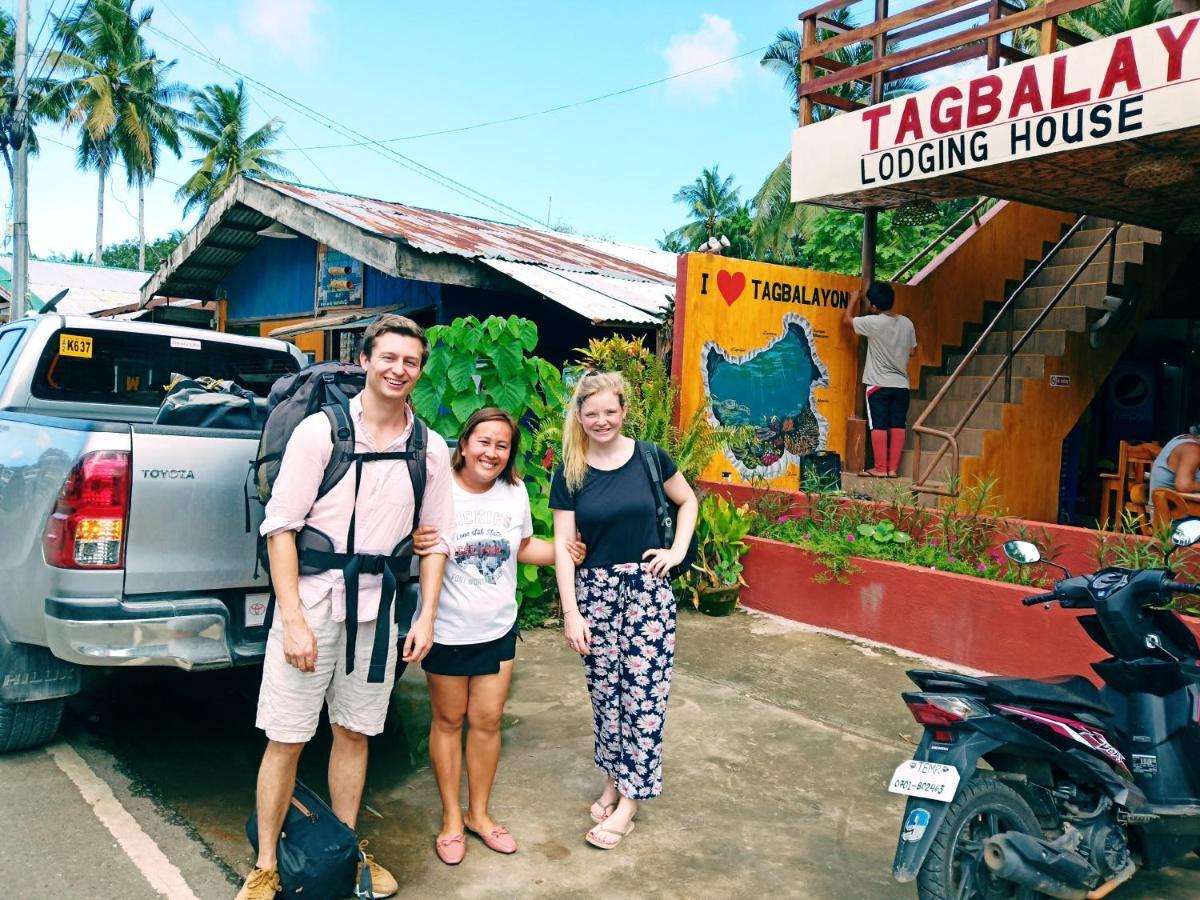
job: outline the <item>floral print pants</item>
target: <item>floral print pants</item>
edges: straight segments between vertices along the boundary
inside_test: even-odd
[[[662,740],[675,645],[676,605],[669,579],[654,576],[644,564],[633,563],[602,567],[581,568],[577,572],[576,589],[579,608],[591,631],[590,653],[582,658],[593,710],[596,766],[615,779],[620,794],[635,800],[657,797],[662,791]]]

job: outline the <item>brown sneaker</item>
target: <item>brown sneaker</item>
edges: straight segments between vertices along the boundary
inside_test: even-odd
[[[275,869],[262,869],[255,867],[248,875],[237,895],[235,900],[275,900],[276,894],[282,890],[281,882]]]
[[[397,881],[391,873],[381,865],[375,861],[373,855],[366,853],[367,841],[363,839],[360,843],[360,860],[358,868],[358,876],[361,877],[362,868],[364,864],[369,867],[372,887],[370,894],[362,894],[358,896],[378,899],[392,896],[397,893],[399,886]]]

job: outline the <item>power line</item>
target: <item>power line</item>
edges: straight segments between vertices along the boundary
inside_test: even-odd
[[[40,134],[38,137],[39,142],[44,141],[53,144],[75,151],[77,148],[73,145]],[[155,175],[151,180],[151,183],[160,181],[178,188],[184,187],[179,183],[159,175]],[[127,170],[127,167],[118,159],[114,159],[110,165],[114,165]]]
[[[45,28],[53,14],[54,0],[50,0],[36,35],[30,46],[36,50],[41,41]],[[29,78],[30,83],[39,77],[38,72],[43,68],[45,57],[44,52],[37,57],[37,62]],[[30,62],[33,58],[33,52],[27,56],[26,68],[28,72]],[[47,49],[53,38],[52,34],[47,43]],[[66,0],[67,7],[73,0]]]
[[[339,189],[338,185],[330,175],[309,155],[305,149],[300,147],[289,132],[285,130],[284,136],[305,158],[333,189]],[[208,45],[204,42],[179,14],[163,0],[159,0],[159,4],[168,11],[171,15],[206,52],[215,57]],[[271,119],[275,118],[252,94],[249,100]]]
[[[74,20],[68,27],[68,31],[80,22],[90,6],[92,0],[84,0]],[[58,65],[61,60],[63,51],[60,51],[55,57],[49,72],[45,77],[47,82],[51,80]],[[64,39],[64,50],[65,48],[65,37]]]
[[[395,143],[437,136],[460,133],[487,127],[515,122],[563,111],[617,97],[662,84],[751,56],[767,50],[768,44],[731,57],[658,79],[592,97],[522,114],[450,128],[414,134],[372,142],[382,144]],[[359,142],[309,146],[301,149],[310,150],[340,149],[361,146]]]
[[[330,130],[343,136],[359,139],[360,145],[369,148],[406,169],[472,201],[497,212],[502,216],[514,215],[540,227],[544,224],[540,220],[391,148],[385,146],[350,127],[345,125],[208,54],[153,26],[147,28],[177,46],[231,75],[249,82],[288,107]]]

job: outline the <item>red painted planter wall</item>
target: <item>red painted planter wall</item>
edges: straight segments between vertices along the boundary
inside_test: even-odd
[[[997,548],[1005,540],[1016,537],[1016,529],[1024,526],[1033,537],[1040,537],[1043,529],[1060,552],[1055,561],[1066,567],[1074,574],[1094,571],[1097,567],[1096,542],[1097,532],[1090,529],[1008,518],[1014,533],[997,535]],[[723,495],[737,503],[753,503],[756,491],[746,486],[712,482],[700,482],[700,488]],[[798,513],[806,507],[806,495],[801,492],[786,492],[792,499],[794,508]],[[862,504],[871,502],[847,498],[844,502]]]
[[[1106,657],[1074,620],[1081,612],[1021,606],[1021,600],[1033,589],[889,562],[858,558],[852,560],[860,572],[849,576],[845,585],[834,581],[819,584],[813,579],[824,570],[809,553],[790,544],[750,537],[751,550],[746,556],[742,605],[800,622],[877,641],[920,654],[996,674],[1041,677],[1059,674],[1084,674],[1098,682],[1088,664]],[[1200,625],[1189,623],[1199,636]]]

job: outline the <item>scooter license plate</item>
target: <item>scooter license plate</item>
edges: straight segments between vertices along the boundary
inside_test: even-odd
[[[955,767],[946,765],[909,759],[896,768],[888,787],[889,792],[910,796],[947,802],[953,799],[960,781],[960,774]]]

